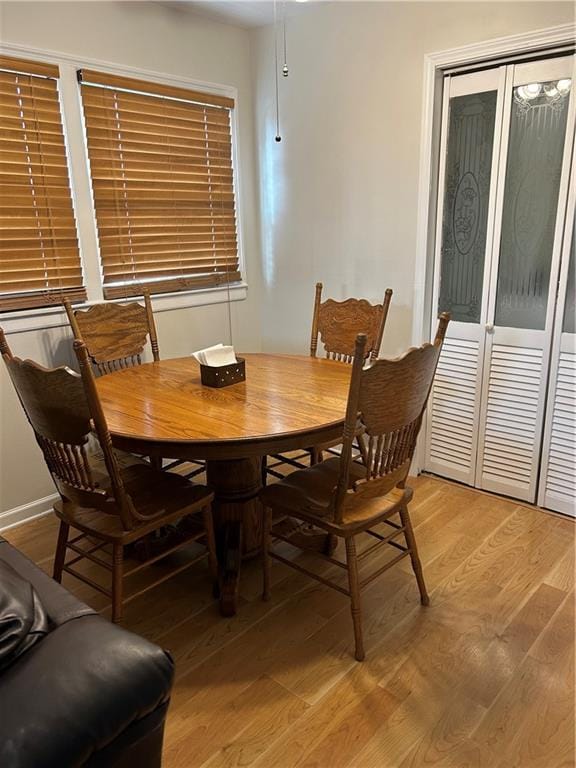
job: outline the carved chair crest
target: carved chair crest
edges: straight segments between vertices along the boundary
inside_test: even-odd
[[[85,310],[73,310],[68,300],[64,303],[75,338],[81,340],[86,344],[90,358],[98,373],[104,374],[126,367],[140,364],[145,346],[149,337],[154,360],[159,360],[158,344],[149,296],[145,294],[145,306],[135,302],[123,304],[109,302],[96,304]]]
[[[359,333],[366,334],[366,357],[377,358],[392,294],[391,288],[386,290],[383,304],[373,305],[365,299],[351,298],[341,302],[331,299],[321,302],[322,283],[317,283],[316,290],[313,325],[311,343],[311,355],[316,356],[318,336],[324,347],[326,357],[344,362],[351,363],[354,355],[356,339]]]

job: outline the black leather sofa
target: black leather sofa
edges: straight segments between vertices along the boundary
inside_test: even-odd
[[[5,615],[0,617],[0,632],[8,626],[18,608],[18,599],[6,593],[13,585],[24,586],[42,608],[37,637],[28,634],[31,644],[16,657],[5,662],[0,672],[0,768],[75,768],[82,765],[91,768],[158,768],[161,764],[164,725],[173,678],[173,663],[169,656],[157,646],[105,620],[54,581],[0,536],[0,582],[0,599]],[[4,631],[4,640],[10,640],[11,632]],[[21,577],[32,585],[34,591],[17,577]]]

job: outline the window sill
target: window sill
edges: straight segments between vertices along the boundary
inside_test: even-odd
[[[155,312],[160,312],[228,302],[228,289],[230,296],[230,301],[241,301],[247,298],[248,285],[244,283],[239,283],[229,288],[227,286],[152,296],[152,304]],[[34,309],[0,313],[0,325],[7,334],[20,333],[58,327],[69,326],[67,316],[62,306]],[[74,306],[79,308],[87,307],[100,302],[88,302]],[[117,303],[123,303],[126,299],[117,299]],[[137,297],[127,301],[140,301]]]

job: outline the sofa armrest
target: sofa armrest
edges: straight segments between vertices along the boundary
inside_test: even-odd
[[[97,615],[94,610],[79,600],[54,580],[21,552],[15,548],[0,536],[0,559],[8,564],[25,579],[31,583],[38,595],[52,625],[59,625],[81,616],[92,615]]]
[[[173,679],[173,664],[169,656],[157,646],[96,616],[86,616],[69,621],[60,626],[9,668],[0,678],[0,765],[4,768],[70,768],[83,765],[96,752],[106,747],[128,727],[164,704],[169,696]]]

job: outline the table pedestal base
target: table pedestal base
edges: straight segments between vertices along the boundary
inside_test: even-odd
[[[236,613],[240,568],[242,558],[256,555],[261,548],[262,523],[261,505],[257,497],[262,485],[261,458],[253,459],[223,460],[208,460],[207,465],[207,482],[215,490],[214,516],[220,573],[220,609],[223,616],[231,616]]]

